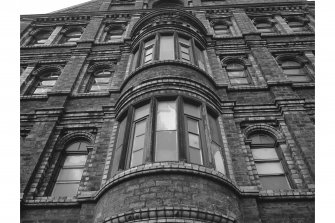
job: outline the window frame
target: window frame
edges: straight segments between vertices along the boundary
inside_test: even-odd
[[[79,191],[79,187],[83,177],[83,174],[85,170],[87,163],[89,154],[89,150],[88,146],[90,146],[90,142],[88,140],[80,138],[77,138],[72,140],[65,144],[64,148],[61,153],[60,156],[60,162],[53,178],[52,182],[52,186],[50,189],[50,196],[59,197],[76,197]],[[67,184],[78,184],[78,188],[75,194],[71,196],[65,195],[64,196],[60,195],[55,195],[55,191],[56,185],[65,185]],[[63,169],[78,169],[82,170],[81,176],[79,180],[59,180],[60,174]],[[74,165],[64,166],[66,159],[71,156],[82,156],[85,155],[85,160],[83,164],[81,165]],[[72,150],[68,151],[66,150],[72,145],[79,142],[80,143],[85,143],[86,145],[86,150],[70,151]]]
[[[308,83],[312,81],[310,74],[306,68],[306,67],[305,63],[299,61],[298,62],[296,58],[284,58],[278,60],[280,67],[282,70],[284,75],[291,81],[295,83]],[[302,73],[296,74],[289,74],[285,73],[285,70],[293,70],[291,69],[300,70],[298,71],[303,73],[301,74]],[[306,80],[302,81],[301,80],[297,81],[291,78],[293,77],[305,77]],[[284,66],[282,65],[286,62],[294,62],[298,65],[294,65]]]
[[[45,95],[49,92],[52,91],[53,87],[56,85],[57,81],[61,74],[61,72],[59,69],[55,68],[47,68],[39,74],[36,75],[33,86],[31,88],[29,91],[31,95]],[[54,81],[56,82],[52,85],[45,85],[45,87],[40,87],[40,86],[43,82],[44,81]],[[36,93],[34,92],[38,89],[43,89],[41,88],[46,89],[48,90],[42,93]]]
[[[231,85],[234,86],[247,86],[251,84],[251,82],[247,68],[247,66],[243,63],[239,61],[229,61],[224,64],[224,67],[227,74],[227,76]],[[230,72],[243,72],[243,76],[241,77],[234,77],[229,75]],[[232,80],[237,79],[241,79],[243,78],[248,82],[246,83],[241,83],[243,84],[237,83],[233,83]],[[230,65],[234,65],[236,64],[241,66],[241,68],[229,68]]]
[[[57,42],[58,44],[71,45],[77,43],[81,38],[84,32],[83,27],[70,27],[63,29],[61,32],[61,34]],[[69,34],[74,33],[76,32],[81,32],[80,37],[76,37],[77,40],[75,41],[68,41],[71,39],[76,38],[70,35],[69,37]]]
[[[248,139],[250,143],[250,149],[254,162],[259,178],[260,186],[265,190],[269,189],[270,190],[275,188],[266,188],[263,184],[262,186],[261,178],[271,177],[275,177],[280,176],[285,178],[285,182],[287,183],[287,188],[279,188],[282,189],[292,189],[292,187],[288,178],[287,170],[286,169],[282,160],[282,156],[278,153],[278,146],[276,141],[274,137],[273,138],[270,134],[260,131],[256,131],[248,135]],[[265,164],[263,163],[274,164],[279,164],[281,167],[283,172],[281,173],[262,173],[264,174],[259,173],[259,169],[257,168],[257,164]],[[271,149],[275,150],[276,158],[270,158],[260,159],[255,158],[253,151],[258,149]],[[252,141],[252,137],[256,136],[260,136],[258,135],[264,135],[272,139],[272,143],[253,143]]]
[[[172,36],[173,40],[174,48],[174,54],[173,59],[167,59],[168,60],[173,60],[191,64],[197,66],[202,70],[207,71],[205,59],[206,57],[205,55],[206,51],[205,47],[201,44],[193,37],[189,35],[179,32],[172,31],[168,32],[157,32],[148,36],[138,43],[133,47],[132,56],[132,60],[131,67],[133,71],[145,65],[147,65],[157,61],[167,61],[164,59],[160,60],[160,48],[161,36]],[[189,42],[189,52],[190,60],[189,62],[183,61],[181,54],[181,49],[180,44],[185,45],[184,43],[180,43],[179,39],[187,37],[186,38]],[[152,60],[151,58],[150,62],[145,62],[145,53],[146,43],[154,39],[152,55]],[[199,65],[198,60],[199,59],[195,52],[195,46],[201,51],[202,55],[203,66]]]
[[[211,148],[208,148],[209,137],[208,134],[208,125],[207,114],[210,108],[202,102],[182,96],[162,96],[158,97],[152,97],[141,102],[135,106],[131,106],[120,115],[119,122],[120,124],[125,121],[124,137],[118,135],[118,138],[122,138],[123,142],[116,142],[116,145],[122,145],[122,153],[116,156],[114,151],[113,159],[120,163],[112,168],[111,174],[115,173],[119,171],[134,167],[131,163],[133,147],[135,123],[145,118],[147,120],[146,127],[146,135],[144,141],[144,150],[142,159],[142,163],[137,165],[142,165],[149,162],[168,162],[170,161],[156,161],[156,151],[155,144],[157,139],[156,135],[157,111],[159,102],[170,101],[175,101],[176,105],[176,125],[177,155],[177,160],[171,162],[185,162],[205,166],[215,167],[214,159]],[[199,136],[199,142],[202,160],[202,163],[199,163],[191,161],[187,130],[187,119],[198,120]],[[134,115],[136,109],[147,105],[149,106],[149,114],[148,115],[137,120],[134,120]],[[200,115],[199,117],[194,117],[184,112],[184,105],[189,104],[194,106],[198,106]],[[226,169],[226,160],[222,151],[220,152],[225,171]],[[219,137],[220,149],[222,150],[223,146],[221,137]],[[216,121],[216,127],[218,130],[218,134],[221,134]],[[210,111],[211,115],[215,119],[214,112]],[[218,170],[216,171],[223,172]]]
[[[85,91],[85,92],[89,93],[106,92],[108,91],[113,75],[114,72],[109,68],[101,68],[96,70],[90,75],[90,79]],[[108,83],[104,84],[103,85],[103,86],[107,86],[106,89],[100,90],[98,90],[92,91],[92,87],[95,85],[94,81],[98,78],[107,78],[108,76],[109,80]],[[109,75],[105,74],[98,74],[102,72],[109,72]],[[97,85],[98,87],[98,84]]]

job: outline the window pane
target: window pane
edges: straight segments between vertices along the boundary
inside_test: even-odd
[[[149,104],[147,104],[138,108],[136,108],[135,113],[134,120],[137,120],[148,115],[149,113]]]
[[[101,77],[98,78],[97,76],[94,81],[96,82],[94,83],[107,83],[108,85],[110,78],[109,77],[99,78]]]
[[[289,75],[303,75],[305,74],[303,70],[298,68],[294,68],[296,69],[286,69],[282,70],[284,71],[284,74]]]
[[[88,143],[84,142],[81,142],[79,148],[80,151],[84,151],[87,152],[87,147]]]
[[[275,148],[262,148],[260,149],[252,149],[252,153],[255,160],[262,160],[266,159],[268,160],[277,159],[278,161],[278,157]]]
[[[230,80],[231,82],[231,84],[235,85],[248,84],[249,83],[247,79],[245,78],[235,78]]]
[[[200,118],[200,106],[193,105],[186,103],[184,105],[184,113],[194,117],[196,117]]]
[[[190,154],[190,162],[193,163],[202,165],[202,161],[201,150],[199,149],[189,148]]]
[[[173,60],[175,58],[174,53],[174,41],[173,36],[161,36],[160,39],[160,57],[159,55],[160,60],[169,60],[169,59]]]
[[[199,134],[198,121],[193,120],[191,119],[187,119],[188,131],[196,134]]]
[[[155,39],[153,38],[149,40],[145,43],[144,47],[147,47],[154,44],[155,43]]]
[[[215,165],[216,170],[224,174],[226,174],[225,171],[224,163],[223,158],[220,152],[220,148],[217,144],[212,142],[211,145],[212,152],[214,157]]]
[[[132,70],[135,70],[137,66],[137,64],[139,52],[137,49],[136,51],[133,58],[132,65]]]
[[[61,184],[56,183],[53,190],[52,196],[57,196],[55,197],[62,196],[70,196],[68,197],[76,196],[78,190],[79,184],[79,183]]]
[[[54,86],[56,82],[56,80],[43,80],[41,83],[41,85],[46,86]]]
[[[50,91],[51,91],[51,88],[50,87],[46,87],[42,88],[43,87],[39,87],[37,88],[36,88],[33,94],[45,94]]]
[[[306,76],[288,76],[288,79],[295,82],[307,82],[311,80]]]
[[[144,148],[145,136],[146,135],[138,135],[140,136],[135,136],[134,138],[133,147],[133,151],[138,151],[136,150],[142,149]]]
[[[158,103],[157,120],[157,125],[156,129],[157,131],[162,130],[176,130],[176,102],[174,101],[170,102],[160,102]]]
[[[298,62],[294,61],[286,61],[284,62],[283,62],[281,66],[284,67],[296,66],[300,67],[300,64]]]
[[[201,50],[196,46],[195,47],[196,55],[197,57],[198,65],[201,69],[205,70],[204,59],[203,51]]]
[[[125,131],[126,122],[126,118],[123,118],[123,119],[120,124],[118,135],[116,147],[118,148],[119,146],[123,144],[123,142]]]
[[[240,64],[236,63],[231,63],[227,65],[227,69],[244,70],[244,66]]]
[[[139,165],[143,163],[143,149],[136,151],[132,153],[131,167]]]
[[[177,132],[175,131],[162,131],[160,132],[156,132],[156,147],[155,160],[156,162],[163,161],[178,161],[178,153],[177,136]]]
[[[144,121],[141,121],[137,123],[136,122],[135,129],[135,136],[137,136],[141,135],[145,133],[146,124],[146,120],[142,120]]]
[[[270,174],[283,174],[284,172],[284,171],[280,162],[269,162],[265,163],[256,163],[256,167],[258,172],[258,174],[265,174],[263,175]]]
[[[252,144],[274,144],[275,141],[270,136],[261,134],[256,134],[258,135],[254,135],[250,137],[248,137],[252,140]]]
[[[211,136],[212,140],[218,144],[222,144],[220,142],[220,133],[218,132],[217,119],[216,119],[210,115],[208,115],[209,124]]]
[[[64,166],[72,166],[85,165],[86,160],[87,156],[85,155],[68,155],[68,157],[67,155],[64,163]]]
[[[73,180],[80,181],[83,171],[82,167],[77,169],[61,169],[61,170],[58,177],[57,181],[68,181]]]
[[[91,92],[96,92],[105,91],[109,89],[109,86],[106,84],[94,84],[96,85],[92,85],[90,91]]]
[[[196,148],[200,148],[199,136],[191,133],[188,133],[189,146],[195,147]]]
[[[260,180],[263,188],[266,189],[278,190],[281,189],[290,189],[290,187],[287,180],[285,176],[260,176]]]
[[[245,73],[244,70],[242,71],[229,71],[227,72],[229,77],[230,78],[245,77]]]
[[[80,144],[80,142],[76,142],[71,144],[66,148],[66,151],[78,151]]]

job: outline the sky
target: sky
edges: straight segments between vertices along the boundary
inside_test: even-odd
[[[48,13],[79,4],[90,1],[91,0],[56,0],[52,1],[46,0],[21,0],[20,2],[19,9],[19,13],[20,15],[29,14],[43,14]]]

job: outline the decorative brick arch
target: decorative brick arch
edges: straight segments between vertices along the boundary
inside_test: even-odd
[[[288,60],[297,62],[303,65],[309,62],[308,61],[308,60],[301,56],[296,54],[280,54],[282,55],[278,55],[276,58],[278,64],[281,65],[284,61],[288,61]]]
[[[58,149],[59,147],[62,151],[66,146],[67,145],[73,141],[77,139],[83,139],[88,141],[90,143],[88,144],[93,144],[95,138],[93,134],[86,132],[77,132],[73,133],[70,133],[61,138],[57,144],[58,144]]]
[[[81,26],[77,26],[73,27],[67,27],[65,28],[61,31],[61,35],[62,33],[63,35],[68,33],[72,31],[80,31],[82,33],[84,32],[84,28]]]
[[[37,69],[32,72],[32,75],[37,76],[41,75],[45,72],[51,69],[57,69],[59,73],[61,73],[63,68],[61,65],[45,65],[41,66],[41,67]]]
[[[237,63],[243,65],[244,67],[249,66],[251,65],[247,59],[248,58],[246,58],[242,56],[241,57],[227,56],[228,57],[224,57],[221,61],[222,66],[225,67],[229,64],[232,63]]]
[[[87,71],[87,73],[91,74],[97,71],[102,69],[106,69],[112,72],[115,70],[115,64],[113,63],[108,63],[98,62],[100,63],[95,63],[90,66]]]
[[[280,142],[284,141],[284,135],[275,128],[269,125],[265,124],[256,124],[249,126],[245,129],[244,130],[244,134],[247,139],[251,134],[252,134],[256,132],[261,132],[269,134],[271,136],[278,142],[280,141]]]

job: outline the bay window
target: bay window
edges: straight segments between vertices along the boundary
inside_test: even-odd
[[[171,60],[178,60],[187,63],[193,64],[204,70],[205,70],[205,63],[204,48],[196,41],[192,38],[188,36],[175,33],[158,33],[146,39],[138,44],[133,52],[132,69],[133,70],[143,65],[151,63],[154,61]]]
[[[172,98],[153,98],[149,101],[142,103],[138,106],[130,107],[123,115],[120,122],[119,130],[114,154],[112,171],[122,170],[140,165],[149,162],[180,161],[212,167],[225,174],[224,160],[222,154],[222,143],[216,117],[211,113],[205,112],[204,104],[186,99],[182,97],[176,97]],[[207,148],[207,141],[211,141],[211,148]],[[205,125],[210,127],[206,131]],[[206,119],[207,113],[209,119]],[[209,120],[209,124],[205,123]]]

